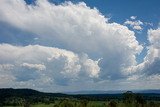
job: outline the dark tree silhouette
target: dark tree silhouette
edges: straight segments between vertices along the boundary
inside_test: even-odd
[[[87,107],[87,105],[89,101],[87,100],[82,100],[80,105],[82,106],[80,107]]]
[[[25,100],[24,103],[24,107],[30,107],[30,105],[29,101]]]
[[[117,102],[115,101],[110,101],[108,105],[110,107],[117,107]]]
[[[156,107],[156,106],[155,102],[151,101],[150,101],[148,105],[148,107]]]
[[[144,106],[146,102],[143,97],[142,95],[138,94],[135,95],[135,100],[136,102],[135,103],[142,106],[143,107],[144,107]]]
[[[123,99],[124,103],[133,103],[135,100],[135,96],[133,92],[131,91],[127,91],[127,92],[123,94]]]

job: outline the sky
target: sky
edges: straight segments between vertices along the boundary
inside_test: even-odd
[[[30,88],[47,92],[65,92],[91,90],[111,90],[160,89],[160,11],[160,0],[101,0],[73,0],[69,1],[61,0],[0,0],[0,88]]]

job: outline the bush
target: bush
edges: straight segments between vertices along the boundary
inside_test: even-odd
[[[80,107],[87,107],[87,105],[89,101],[87,100],[82,100],[80,104]]]
[[[24,107],[30,107],[30,103],[27,101],[24,102]]]
[[[72,103],[68,100],[64,100],[60,103],[60,107],[73,107]]]
[[[117,107],[117,102],[115,101],[110,101],[108,105],[110,107]]]

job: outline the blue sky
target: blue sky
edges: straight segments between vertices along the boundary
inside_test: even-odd
[[[159,89],[160,73],[160,27],[160,0],[118,0],[74,0],[70,1],[60,0],[19,0],[15,1],[9,0],[2,0],[0,3],[0,79],[0,87],[27,88],[31,88],[43,91],[49,91],[53,92],[58,91],[93,90],[136,89]]]

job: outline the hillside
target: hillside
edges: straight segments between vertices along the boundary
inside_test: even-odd
[[[75,98],[82,99],[86,98],[84,99],[94,100],[98,100],[115,99],[122,99],[124,91],[90,91],[76,92],[64,94],[62,93],[49,93],[41,92],[31,89],[20,89],[6,88],[2,88],[4,89],[0,89],[0,100],[2,100],[6,98],[14,97],[18,97],[27,99],[31,99],[35,98],[33,99],[46,98],[66,98],[70,97]],[[142,91],[136,91],[136,93],[138,93],[142,95],[145,99],[149,100],[153,99],[155,100],[160,99],[160,93],[155,93],[160,91],[154,91],[144,90]]]
[[[41,92],[31,89],[19,89],[7,88],[3,88],[1,89],[0,90],[0,96],[4,98],[7,97],[25,97],[25,98],[33,96],[35,97],[48,96],[61,97],[66,96],[66,94],[56,93],[47,93]]]

